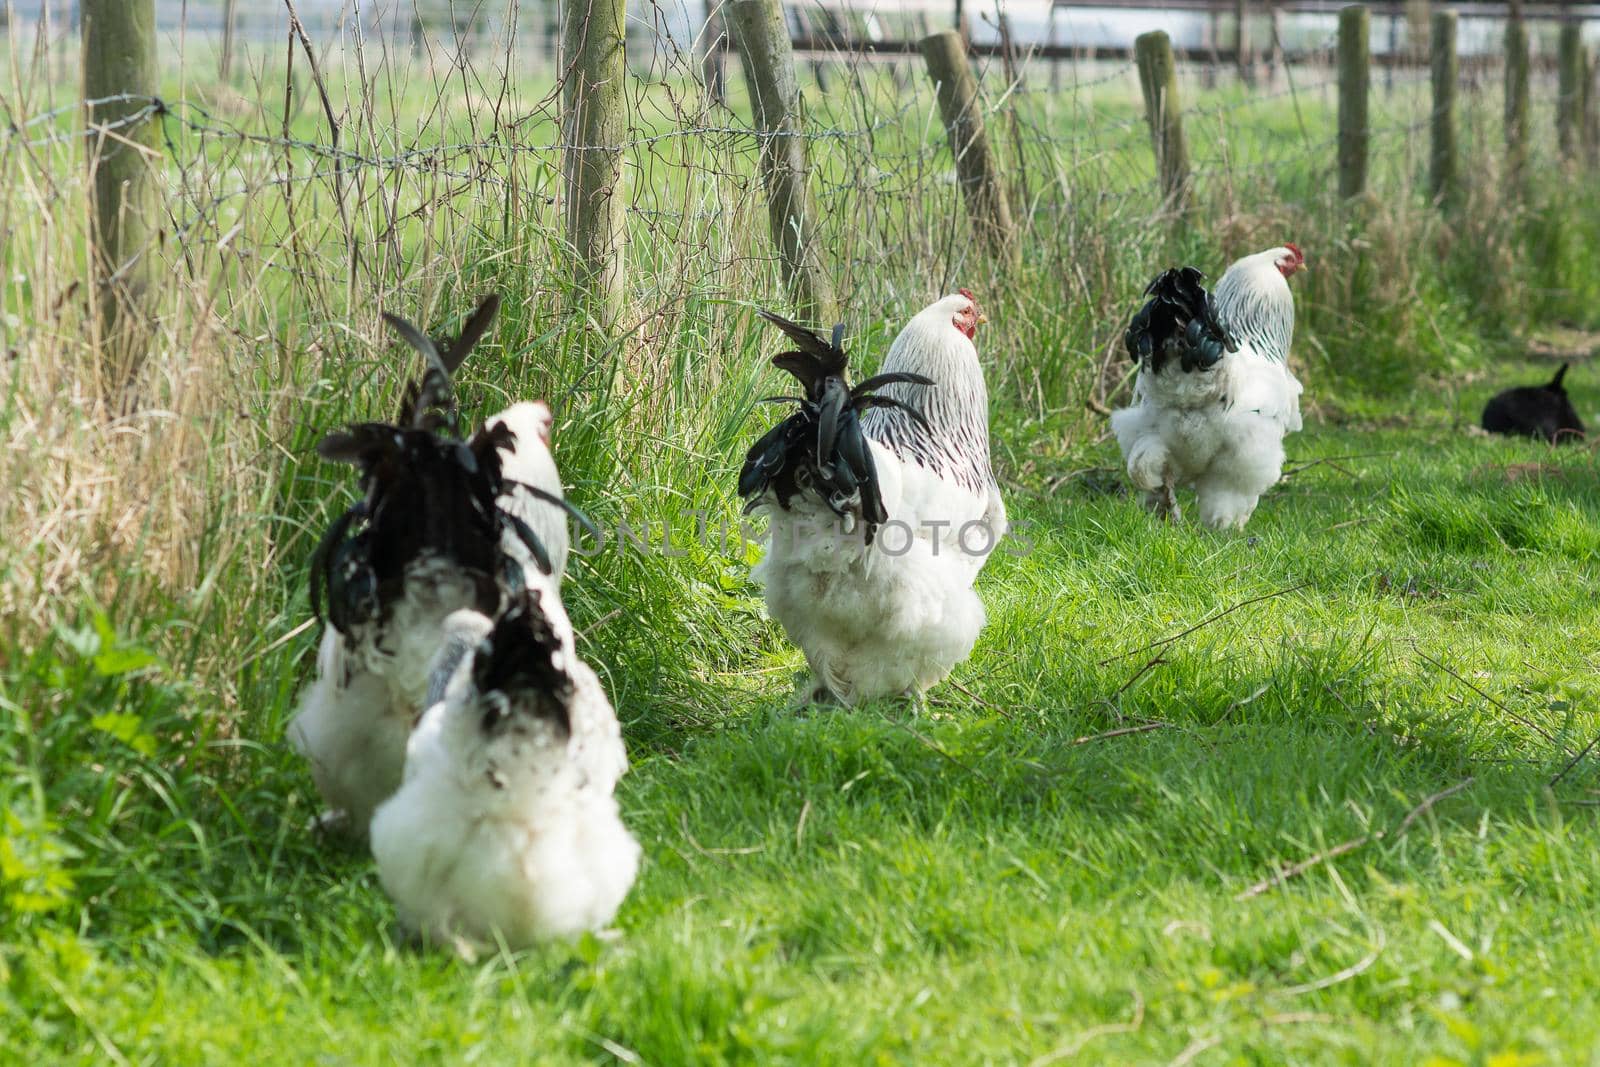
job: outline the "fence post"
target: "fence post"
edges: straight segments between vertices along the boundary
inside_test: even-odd
[[[1007,110],[1017,178],[1017,184],[1013,191],[1017,197],[1016,210],[1025,217],[1032,200],[1022,129],[1017,107],[1018,97],[1026,93],[1022,70],[1018,62],[1009,16],[1002,11],[997,19],[1002,55],[1002,65],[1007,84],[1006,93],[1008,104]]]
[[[1348,5],[1339,11],[1338,56],[1339,78],[1338,143],[1339,194],[1347,199],[1365,192],[1368,162],[1369,136],[1368,121],[1370,12],[1364,5]]]
[[[564,7],[565,113],[563,119],[566,236],[577,255],[577,287],[591,314],[606,331],[620,319],[624,294],[623,258],[624,208],[621,185],[623,163],[626,0],[571,0]]]
[[[1594,53],[1586,49],[1584,55],[1583,99],[1582,108],[1582,138],[1586,160],[1591,166],[1600,162],[1600,66]]]
[[[719,5],[711,11],[703,31],[704,49],[701,65],[703,83],[708,99],[717,104],[726,106],[725,62],[725,42],[727,35],[726,20]]]
[[[1190,184],[1189,163],[1178,91],[1177,73],[1170,39],[1166,32],[1157,30],[1140,35],[1135,42],[1136,58],[1162,193],[1168,209],[1180,213],[1186,209]]]
[[[1062,85],[1061,69],[1062,65],[1059,56],[1052,51],[1050,61],[1050,89],[1053,94],[1060,93]],[[1057,7],[1053,2],[1050,7],[1047,23],[1047,44],[1053,50],[1058,44]]]
[[[1506,54],[1504,96],[1504,120],[1508,177],[1519,180],[1525,168],[1527,154],[1526,140],[1529,106],[1529,39],[1527,26],[1521,15],[1520,5],[1515,5],[1506,26],[1505,48]]]
[[[219,77],[224,83],[230,80],[235,41],[237,0],[224,0],[222,15],[222,31],[223,35],[219,60]]]
[[[814,49],[821,36],[806,7],[796,7],[794,10],[801,36]],[[828,75],[822,52],[817,51],[810,63],[813,76],[819,90],[825,94],[828,90]]]
[[[920,46],[930,75],[936,85],[939,103],[969,215],[978,239],[992,254],[1014,267],[1020,260],[1009,203],[1001,185],[996,161],[988,143],[976,82],[967,59],[964,40],[958,31],[949,30],[923,37]]]
[[[1255,68],[1249,21],[1249,6],[1247,0],[1235,0],[1235,56],[1238,76],[1241,82],[1247,86],[1253,86],[1255,81]]]
[[[151,296],[156,276],[156,189],[147,152],[155,145],[158,124],[151,120],[150,104],[158,89],[154,0],[82,0],[83,81],[88,123],[114,132],[91,132],[89,144],[93,209],[90,262],[96,281],[99,316],[99,350],[108,383],[124,408],[132,402],[128,389],[148,352],[152,336]]]
[[[1568,19],[1560,26],[1558,44],[1558,93],[1556,122],[1559,148],[1563,159],[1572,159],[1577,152],[1582,114],[1584,60],[1580,23]]]
[[[730,9],[735,47],[739,54],[749,92],[755,126],[762,131],[760,166],[769,201],[769,220],[772,237],[780,253],[783,274],[800,314],[814,322],[831,323],[834,311],[830,280],[820,260],[807,184],[807,154],[798,111],[798,88],[792,47],[780,0],[731,0]]]
[[[1457,177],[1457,147],[1455,117],[1455,104],[1458,78],[1457,35],[1458,15],[1453,11],[1438,11],[1433,14],[1431,32],[1432,111],[1431,120],[1431,194],[1437,202],[1450,202],[1455,198]]]

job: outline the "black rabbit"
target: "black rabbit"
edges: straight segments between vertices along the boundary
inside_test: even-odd
[[[1564,363],[1547,385],[1518,387],[1505,390],[1491,398],[1484,408],[1481,422],[1483,429],[1492,433],[1527,436],[1553,443],[1582,442],[1587,433],[1563,386],[1563,379],[1569,367]]]

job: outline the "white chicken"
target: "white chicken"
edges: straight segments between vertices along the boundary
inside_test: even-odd
[[[596,675],[575,655],[544,610],[553,594],[532,588],[497,623],[472,610],[455,611],[445,622],[443,642],[433,664],[433,693],[440,698],[426,712],[407,744],[403,785],[379,807],[371,826],[371,844],[382,882],[407,928],[467,955],[502,942],[512,949],[602,928],[612,920],[637,875],[641,849],[621,821],[613,790],[626,765],[617,718]]]
[[[1132,320],[1124,339],[1129,353],[1139,364],[1133,406],[1113,412],[1110,424],[1121,448],[1131,482],[1145,493],[1146,504],[1168,519],[1180,516],[1174,488],[1193,486],[1202,523],[1215,529],[1243,528],[1264,492],[1281,478],[1284,435],[1302,428],[1298,399],[1303,388],[1287,365],[1294,326],[1294,301],[1287,279],[1306,265],[1303,254],[1292,243],[1240,259],[1231,266],[1209,296],[1200,284],[1201,273],[1192,267],[1164,272],[1145,291],[1151,299]]]
[[[831,341],[773,315],[765,314],[800,347],[772,360],[804,386],[798,410],[758,441],[747,457],[738,488],[749,510],[763,510],[770,518],[768,550],[753,576],[764,585],[768,610],[805,654],[811,674],[798,693],[800,701],[838,700],[847,706],[878,697],[909,697],[915,702],[969,655],[985,622],[985,610],[973,587],[977,575],[1007,529],[1006,513],[990,462],[987,390],[973,339],[983,317],[971,294],[964,290],[935,302],[914,316],[894,341],[879,375],[851,388],[844,383],[848,357],[840,347],[843,327],[836,327]]]
[[[448,378],[489,325],[499,301],[485,300],[453,345],[437,346],[405,321],[390,317],[391,325],[426,357],[428,368],[421,386],[410,394],[398,424],[367,423],[327,436],[317,447],[326,459],[355,464],[361,471],[364,498],[331,525],[312,565],[312,600],[319,613],[325,600],[328,622],[318,654],[317,670],[288,729],[289,742],[309,761],[315,783],[327,806],[322,825],[364,835],[375,807],[399,786],[407,737],[425,705],[429,669],[446,615],[465,606],[496,616],[508,598],[530,584],[557,590],[567,553],[566,504],[548,445],[552,417],[544,404],[518,403],[492,419],[467,442],[456,436]],[[572,641],[557,595],[550,612]]]

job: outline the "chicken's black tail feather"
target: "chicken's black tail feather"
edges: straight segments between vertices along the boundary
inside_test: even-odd
[[[1183,371],[1208,370],[1221,360],[1225,352],[1235,351],[1240,347],[1219,316],[1214,299],[1201,284],[1204,275],[1195,267],[1172,268],[1157,276],[1146,288],[1147,301],[1134,316],[1125,333],[1124,342],[1128,356],[1153,373],[1158,373],[1169,359],[1177,358]]]
[[[507,722],[512,708],[552,722],[563,733],[571,733],[569,705],[574,683],[560,659],[562,642],[540,604],[540,593],[534,590],[518,600],[497,622],[474,656],[473,681],[479,695],[500,694],[502,699],[486,700],[482,725],[486,733],[494,733]]]
[[[324,436],[316,449],[325,460],[353,465],[360,471],[363,499],[332,523],[311,560],[311,598],[314,611],[346,635],[356,625],[384,617],[403,592],[409,566],[429,557],[446,561],[476,584],[475,609],[492,616],[498,612],[502,595],[520,592],[526,584],[521,566],[502,549],[502,535],[509,530],[527,547],[536,565],[547,574],[553,569],[548,553],[528,526],[498,507],[497,500],[509,484],[502,474],[500,449],[512,447],[516,438],[503,427],[481,431],[464,441],[457,433],[450,379],[492,320],[499,301],[494,295],[481,302],[456,341],[440,346],[397,315],[385,318],[428,363],[421,382],[410,387],[406,407],[397,423],[362,423]]]
[[[409,565],[427,558],[446,560],[477,580],[476,609],[492,616],[499,609],[499,585],[507,579],[520,586],[522,577],[500,549],[504,519],[496,503],[501,487],[499,451],[491,445],[485,450],[430,430],[368,422],[326,436],[317,448],[323,458],[356,466],[360,472],[364,498],[332,524],[312,560],[312,605],[346,635],[353,626],[383,617],[403,593]]]
[[[499,294],[488,294],[464,323],[457,339],[448,342],[431,338],[407,320],[387,312],[383,316],[384,320],[406,343],[423,357],[425,365],[423,377],[407,386],[396,421],[399,425],[430,429],[455,428],[456,411],[451,386],[452,376],[492,324],[500,305]]]
[[[834,327],[831,340],[777,315],[762,310],[761,315],[782,330],[799,348],[774,356],[771,363],[794,376],[802,386],[802,396],[765,398],[770,401],[796,403],[796,410],[764,435],[748,452],[739,480],[739,492],[749,510],[771,492],[781,508],[788,509],[792,499],[803,492],[814,491],[837,516],[855,515],[865,523],[867,541],[888,517],[881,497],[876,468],[858,416],[870,406],[898,406],[927,426],[920,413],[889,397],[874,395],[874,389],[897,382],[933,385],[932,379],[908,372],[881,374],[850,388],[845,379],[848,361],[842,346],[843,324]]]

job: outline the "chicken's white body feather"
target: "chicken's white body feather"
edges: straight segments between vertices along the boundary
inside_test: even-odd
[[[517,445],[513,451],[502,454],[501,475],[507,480],[533,486],[558,496],[564,496],[564,491],[556,465],[548,445],[553,419],[549,408],[543,402],[519,402],[487,420],[486,427],[492,429],[503,424],[516,435]],[[551,577],[558,589],[563,578],[569,549],[569,536],[566,514],[560,509],[536,498],[515,486],[508,486],[498,499],[500,508],[527,523],[547,550],[552,567]],[[503,538],[504,548],[530,572],[536,570],[526,547],[508,531]]]
[[[636,877],[641,850],[621,821],[612,790],[627,766],[616,717],[597,678],[585,664],[568,655],[570,735],[547,722],[517,713],[499,734],[485,735],[478,695],[473,691],[470,655],[455,670],[444,699],[429,709],[407,743],[404,783],[378,810],[371,827],[372,848],[381,879],[405,925],[432,940],[470,950],[503,941],[513,948],[601,928],[610,922]],[[486,632],[489,622],[479,615],[477,626]]]
[[[1252,515],[1262,494],[1279,480],[1285,458],[1283,437],[1302,428],[1299,399],[1303,387],[1288,367],[1287,354],[1293,327],[1293,299],[1286,280],[1273,264],[1283,250],[1277,249],[1241,260],[1229,269],[1215,291],[1219,311],[1242,344],[1207,372],[1185,371],[1172,359],[1157,374],[1141,368],[1135,384],[1133,406],[1113,412],[1110,426],[1121,448],[1130,480],[1154,506],[1174,485],[1194,488],[1201,521],[1212,528],[1242,528]]]
[[[950,297],[925,309],[901,332],[881,370],[919,372],[935,380],[935,386],[893,386],[883,391],[924,411],[937,438],[910,443],[880,408],[863,419],[887,517],[869,546],[859,522],[847,530],[816,493],[801,493],[784,509],[768,498],[761,503],[770,520],[768,550],[753,576],[764,585],[768,610],[805,654],[816,683],[848,706],[871,698],[923,694],[970,654],[987,616],[973,581],[1007,529],[1005,509],[989,468],[986,391],[973,342],[951,325],[958,297]],[[917,390],[940,396],[949,410],[937,411]]]

